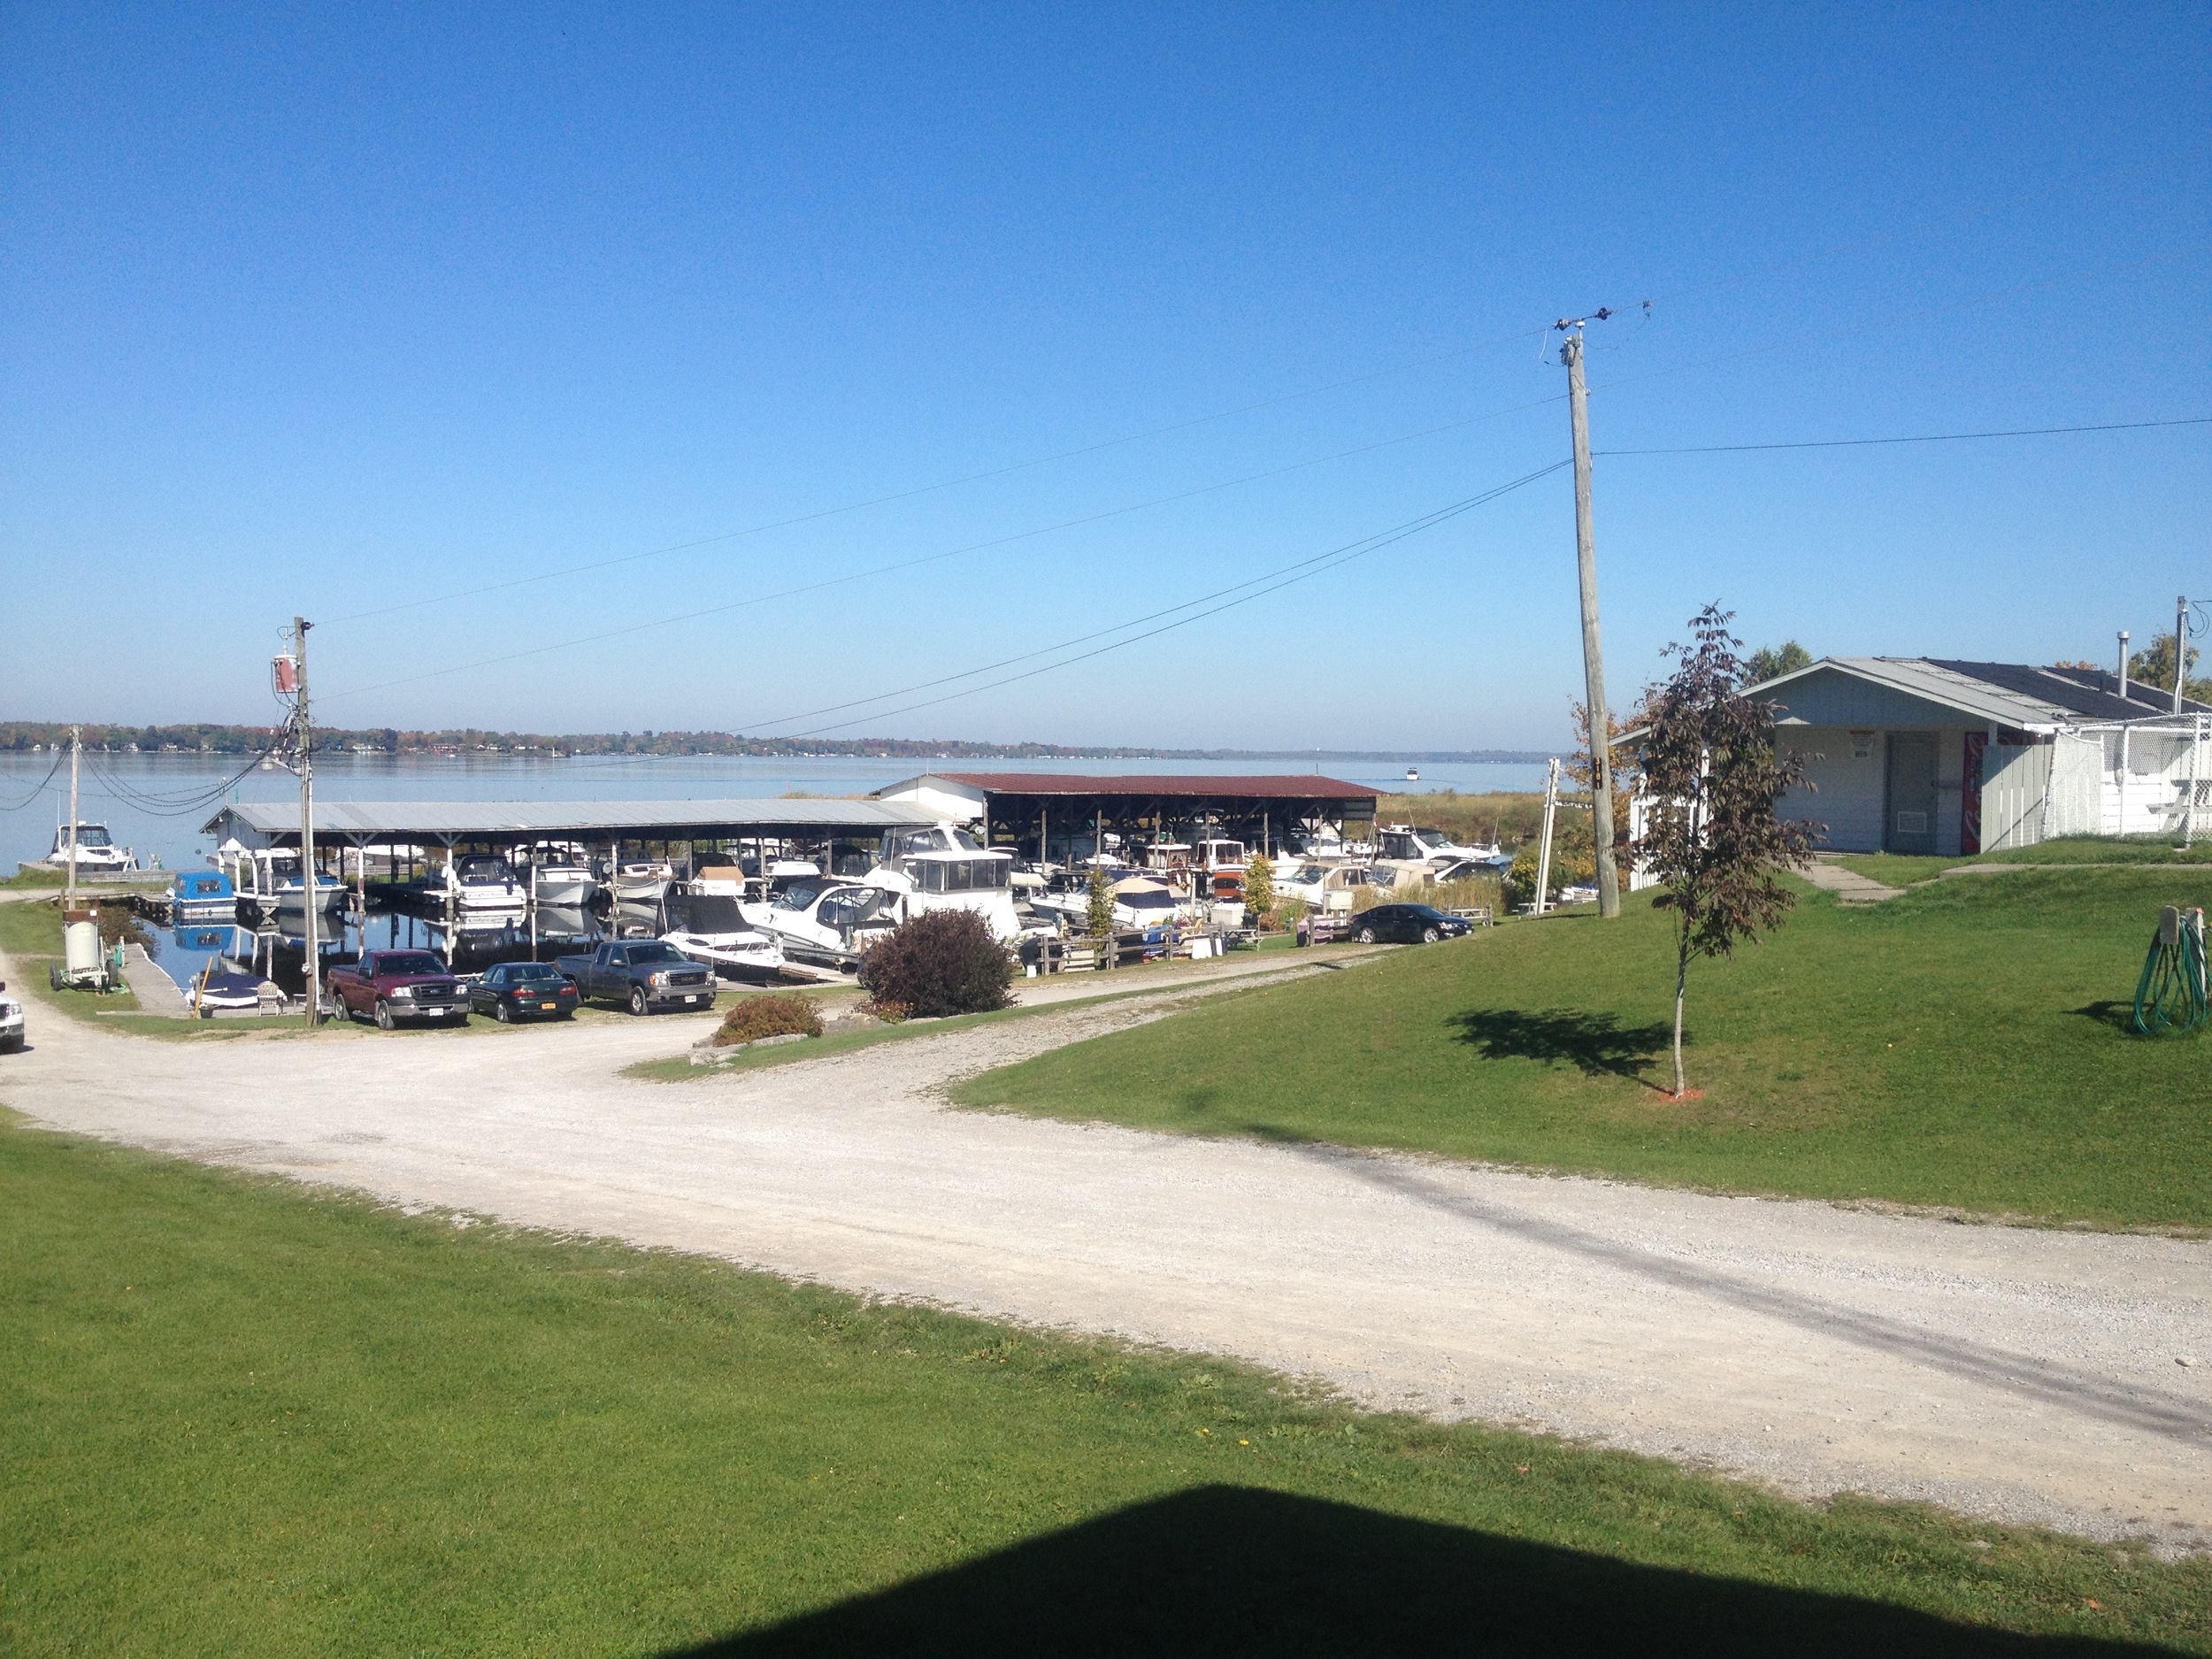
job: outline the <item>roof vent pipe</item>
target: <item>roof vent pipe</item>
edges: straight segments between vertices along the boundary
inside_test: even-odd
[[[2128,680],[2129,660],[2128,649],[2131,635],[2129,630],[2122,629],[2117,633],[2118,649],[2118,664],[2117,675],[2118,695],[2124,702],[2128,698]]]

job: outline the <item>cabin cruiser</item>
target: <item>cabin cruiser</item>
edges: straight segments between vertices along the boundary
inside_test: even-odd
[[[444,865],[442,883],[433,887],[432,898],[442,897],[464,910],[518,912],[525,907],[529,895],[514,868],[504,858],[494,854],[465,854]]]
[[[656,903],[664,897],[677,878],[673,864],[668,860],[635,859],[621,861],[614,868],[611,883],[612,890],[618,900],[633,902]]]
[[[1327,866],[1317,864],[1303,864],[1287,878],[1278,880],[1278,893],[1284,898],[1298,902],[1316,909],[1350,909],[1354,890],[1371,884],[1371,871],[1365,866],[1348,864]],[[1390,872],[1384,872],[1379,885],[1390,886]]]
[[[169,898],[171,917],[177,921],[215,920],[234,917],[238,897],[229,876],[219,869],[179,872],[173,876]]]
[[[571,846],[555,843],[542,843],[527,850],[519,875],[533,902],[560,906],[583,906],[600,891],[588,859]]]
[[[1195,919],[1195,903],[1178,895],[1173,887],[1149,872],[1127,872],[1111,882],[1113,926],[1118,931],[1144,929]],[[1085,933],[1089,928],[1089,894],[1087,882],[1058,891],[1038,895],[1030,902],[1033,913],[1062,920],[1072,933]]]
[[[298,852],[287,849],[237,849],[228,871],[237,898],[250,902],[264,917],[286,912],[304,913],[304,890]],[[343,909],[348,893],[343,884],[326,872],[316,871],[313,878],[317,909],[323,913]]]
[[[1014,856],[1010,850],[986,849],[966,827],[946,821],[926,829],[890,831],[881,838],[877,865],[865,880],[904,898],[903,915],[910,916],[943,910],[968,910],[982,916],[996,939],[1003,942],[1015,939],[1022,932],[1012,894]]]
[[[713,968],[721,976],[763,981],[776,979],[784,965],[783,951],[774,936],[746,921],[735,896],[694,893],[686,900],[671,901],[681,913],[681,925],[661,935],[662,940],[691,960]]]
[[[1443,831],[1423,826],[1399,825],[1379,828],[1375,835],[1376,857],[1391,863],[1423,866],[1432,872],[1472,859],[1509,865],[1510,858],[1495,845],[1469,846],[1457,843]]]
[[[856,971],[861,953],[904,918],[906,895],[884,887],[818,875],[792,879],[771,902],[740,905],[741,916],[749,926],[770,934],[782,953],[785,968],[812,972],[810,977],[849,975]]]
[[[74,863],[79,872],[122,872],[138,868],[133,850],[114,845],[106,825],[79,821],[75,826]],[[72,863],[70,826],[64,825],[56,828],[53,848],[44,862],[57,868],[66,869]]]

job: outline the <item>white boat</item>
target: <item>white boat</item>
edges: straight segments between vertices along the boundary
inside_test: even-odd
[[[1425,826],[1397,825],[1381,827],[1375,833],[1376,857],[1397,864],[1424,867],[1431,871],[1470,861],[1511,863],[1496,845],[1472,846],[1457,843],[1446,832]]]
[[[490,854],[464,855],[442,866],[442,894],[463,910],[514,912],[525,909],[529,895],[514,869],[504,857]]]
[[[685,913],[682,925],[660,937],[688,958],[711,967],[723,976],[761,981],[776,979],[784,965],[783,951],[773,935],[747,922],[734,896],[694,894],[680,904]]]
[[[131,849],[115,846],[106,825],[79,821],[75,826],[75,866],[80,872],[120,872],[137,869],[137,863]],[[44,862],[57,868],[67,869],[72,862],[69,826],[60,826],[56,828],[53,849]]]
[[[233,886],[239,898],[251,902],[264,917],[288,912],[296,915],[304,913],[304,890],[298,852],[283,849],[247,849],[232,843],[226,847]],[[318,871],[313,878],[318,910],[323,912],[343,910],[348,896],[345,886],[328,872]]]
[[[904,897],[903,913],[910,916],[943,910],[965,910],[982,915],[995,938],[1003,942],[1016,939],[1022,930],[1012,895],[1013,852],[984,848],[964,826],[942,821],[927,830],[887,832],[881,840],[877,865],[865,879]]]
[[[518,873],[531,902],[541,905],[580,906],[587,904],[600,890],[588,858],[569,847],[547,842],[529,849]]]
[[[861,954],[905,917],[905,895],[887,887],[818,876],[794,879],[770,902],[740,906],[745,923],[771,936],[782,954],[784,968],[815,977],[849,977],[856,971]]]
[[[632,902],[656,903],[665,896],[676,877],[672,864],[664,860],[628,860],[618,864],[610,884],[618,900]]]

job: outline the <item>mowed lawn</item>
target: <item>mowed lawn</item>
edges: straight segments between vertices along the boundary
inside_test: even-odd
[[[2198,871],[2036,871],[1943,880],[1876,907],[1847,908],[1809,888],[1782,930],[1729,959],[1693,964],[1688,1004],[1690,1102],[1667,1098],[1672,918],[1635,895],[1617,924],[1584,914],[1506,925],[1461,942],[1402,949],[1381,964],[1218,1000],[1163,1021],[987,1074],[963,1087],[965,1102],[1172,1130],[1409,1149],[1730,1190],[1890,1201],[2101,1225],[2212,1226],[2212,1033],[2147,1040],[2124,1027],[2160,904],[2212,904],[2212,866]]]
[[[1147,1355],[854,1299],[696,1261],[393,1210],[0,1124],[0,1652],[41,1655],[640,1654],[707,1647],[726,1653],[1409,1653],[2023,1654],[2002,1630],[2044,1633],[2034,1652],[2212,1651],[2212,1566],[1852,1499],[1807,1506],[1653,1462],[1508,1432],[1357,1414],[1204,1358]]]

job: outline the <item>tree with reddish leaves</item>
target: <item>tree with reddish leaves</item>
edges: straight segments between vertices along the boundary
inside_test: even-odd
[[[1677,963],[1673,1041],[1674,1095],[1685,1094],[1682,1039],[1687,964],[1694,956],[1729,956],[1736,945],[1778,926],[1794,901],[1778,876],[1807,864],[1825,826],[1810,821],[1778,819],[1773,808],[1783,793],[1807,782],[1803,761],[1793,753],[1778,755],[1774,739],[1775,704],[1742,695],[1747,668],[1738,654],[1742,643],[1727,630],[1733,615],[1715,603],[1691,619],[1693,643],[1666,648],[1678,664],[1673,675],[1645,692],[1643,736],[1638,755],[1642,792],[1650,803],[1644,833],[1632,844],[1637,861],[1656,875],[1663,889],[1654,904],[1676,912]]]

